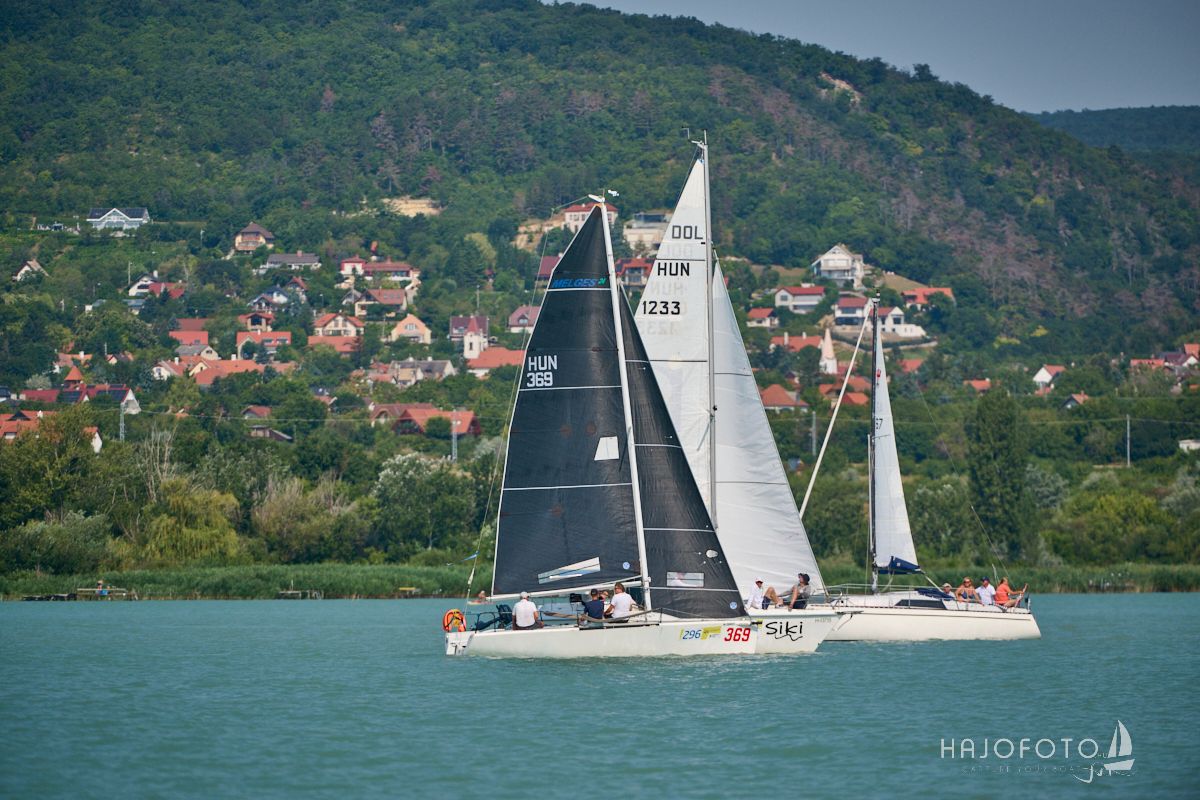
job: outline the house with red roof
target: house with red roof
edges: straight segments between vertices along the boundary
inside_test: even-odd
[[[776,412],[794,410],[807,410],[808,406],[803,400],[798,399],[795,392],[786,389],[778,384],[773,384],[760,390],[760,396],[765,410]]]
[[[198,345],[206,347],[209,346],[209,334],[207,330],[174,330],[168,331],[168,336],[183,345]]]
[[[834,310],[835,311],[835,325],[861,326],[866,318],[866,311],[869,301],[863,296],[844,294],[839,296]]]
[[[923,359],[917,359],[901,359],[897,362],[900,371],[906,374],[911,374],[917,372],[923,363]]]
[[[1039,389],[1046,389],[1051,386],[1059,375],[1066,371],[1066,367],[1062,365],[1043,365],[1034,375],[1032,379]]]
[[[394,281],[414,280],[420,276],[420,270],[412,265],[404,262],[395,262],[387,260],[384,261],[369,261],[362,266],[362,277],[369,282],[373,282],[389,280]]]
[[[917,309],[921,309],[930,304],[936,305],[938,295],[942,296],[952,303],[956,302],[952,289],[948,287],[921,287],[902,291],[901,296],[906,306]]]
[[[376,311],[386,315],[392,315],[406,310],[408,305],[408,295],[404,289],[367,289],[354,301],[354,312],[356,316],[362,317]]]
[[[982,394],[988,391],[992,388],[992,383],[989,377],[984,379],[969,379],[963,381],[964,386],[972,389],[978,394]]]
[[[542,256],[539,263],[539,268],[534,285],[538,288],[544,288],[548,285],[551,275],[561,259],[561,255],[553,256]]]
[[[448,411],[434,408],[410,408],[406,409],[396,422],[394,427],[397,433],[406,434],[419,434],[424,435],[427,431],[429,421],[435,418],[441,418],[449,420],[453,430],[457,431],[458,435],[473,435],[477,436],[481,434],[481,427],[473,411],[467,410]]]
[[[336,312],[329,312],[321,315],[314,320],[314,335],[318,337],[359,337],[363,335],[365,328],[365,323],[357,317]]]
[[[508,331],[512,333],[532,333],[534,327],[540,310],[539,307],[530,305],[523,305],[519,307],[508,317],[507,324]]]
[[[1078,407],[1084,404],[1090,399],[1087,393],[1073,393],[1068,396],[1062,407],[1066,410],[1070,410]]]
[[[798,352],[806,347],[820,348],[822,343],[822,338],[819,336],[792,336],[786,331],[781,335],[772,337],[770,347],[773,351],[776,347],[782,347],[791,352]]]
[[[523,350],[513,350],[501,347],[491,347],[486,349],[474,358],[467,361],[467,370],[479,378],[486,378],[492,369],[507,366],[521,367],[525,355]]]
[[[354,335],[345,336],[335,335],[314,335],[308,337],[307,346],[310,350],[319,346],[330,347],[339,355],[348,356],[356,352],[361,347],[362,337]]]
[[[51,404],[57,403],[60,389],[24,389],[18,394],[18,399],[27,402],[33,402]]]
[[[774,308],[751,308],[747,314],[747,327],[770,329],[774,329],[778,327],[779,321]]]
[[[14,412],[7,414],[0,414],[0,441],[9,442],[22,435],[36,435],[42,421],[53,416],[56,412],[50,411],[30,411],[18,409]],[[96,426],[86,426],[82,430],[94,453],[98,454],[102,448],[103,442]]]
[[[394,342],[407,340],[413,343],[428,345],[432,342],[432,333],[428,326],[416,316],[410,313],[396,323],[390,330],[386,332],[383,338],[388,341]]]
[[[644,257],[620,258],[614,264],[617,277],[623,281],[627,287],[644,287],[653,267],[653,261]]]
[[[471,315],[469,316],[451,316],[449,324],[449,337],[451,341],[461,342],[468,333],[475,332],[485,337],[489,337],[490,327],[489,318],[485,315]]]
[[[237,317],[239,324],[243,326],[246,330],[258,332],[271,331],[275,320],[275,315],[269,311],[253,311],[247,314],[242,314]]]
[[[206,327],[212,320],[211,318],[177,318],[175,321],[175,328],[179,331],[204,331]]]
[[[236,352],[239,359],[245,358],[244,351],[246,343],[252,343],[261,351],[265,351],[269,356],[273,357],[281,346],[292,344],[292,331],[281,331],[277,332],[271,331],[260,332],[252,331],[238,331],[236,335]]]
[[[372,426],[382,425],[391,426],[410,408],[429,409],[435,408],[431,403],[372,403],[369,407],[369,421]]]
[[[242,411],[242,419],[263,420],[269,418],[272,413],[272,407],[264,405],[248,405]]]
[[[824,300],[825,288],[817,286],[800,285],[798,286],[785,286],[777,289],[774,296],[775,300],[775,306],[786,308],[793,313],[804,314],[813,311]]]

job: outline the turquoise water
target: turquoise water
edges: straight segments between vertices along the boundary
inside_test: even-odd
[[[1200,595],[1042,596],[1034,604],[1045,638],[1028,643],[827,644],[816,656],[554,662],[453,659],[442,656],[440,618],[448,603],[436,601],[0,603],[0,796],[10,798],[77,797],[654,797],[1186,797],[1200,796],[1200,656]],[[1104,758],[1118,718],[1129,730],[1136,761],[1133,774],[1098,777],[1085,786],[1066,770],[1073,766],[1088,778],[1084,758],[960,760],[941,757],[942,740],[982,739],[1095,738]]]

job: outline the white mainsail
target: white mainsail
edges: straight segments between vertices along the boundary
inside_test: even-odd
[[[823,591],[823,582],[779,457],[720,270],[716,266],[709,297],[707,275],[705,182],[703,156],[692,167],[636,312],[636,321],[662,394],[704,500],[718,527],[718,535],[738,586],[745,593],[758,578],[782,593],[795,583],[798,573],[808,573],[814,592]],[[717,405],[715,463],[710,456],[711,406]],[[709,399],[710,368],[714,374],[715,398]],[[709,303],[713,319],[710,364]],[[716,486],[715,510],[711,489]]]
[[[710,472],[710,439],[709,354],[706,285],[707,253],[707,226],[703,161],[697,160],[693,166],[658,251],[652,272],[635,313],[637,327],[654,367],[654,374],[706,506],[712,512]]]
[[[874,327],[874,357],[873,422],[874,426],[872,466],[873,474],[873,494],[871,502],[874,525],[874,565],[878,572],[911,572],[917,568],[917,559],[902,484],[886,371],[882,339],[877,321]],[[873,312],[878,317],[879,310],[877,302]]]
[[[779,456],[720,268],[717,264],[713,281],[714,361],[717,401],[717,430],[716,481],[722,519],[718,533],[739,588],[747,589],[758,578],[781,593],[796,582],[798,573],[808,573],[814,593],[824,591],[823,581]]]

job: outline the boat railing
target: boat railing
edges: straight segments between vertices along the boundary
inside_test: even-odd
[[[819,598],[824,598],[824,602],[834,607],[845,606],[849,604],[851,596],[882,596],[918,592],[949,602],[954,610],[980,610],[993,607],[984,605],[976,601],[963,601],[956,599],[952,593],[948,594],[934,587],[920,585],[900,586],[892,586],[877,588],[873,591],[869,584],[861,584],[845,583],[825,587],[823,594],[815,594],[809,602],[810,606],[816,604],[823,604]],[[1017,605],[1005,610],[1031,611],[1031,597],[1027,591],[1020,599]]]

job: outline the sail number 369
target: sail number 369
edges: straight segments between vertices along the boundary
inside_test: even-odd
[[[681,301],[666,301],[644,300],[641,305],[642,313],[646,315],[681,315]]]
[[[526,388],[541,388],[553,386],[554,373],[550,371],[532,371],[526,373],[527,381]]]

